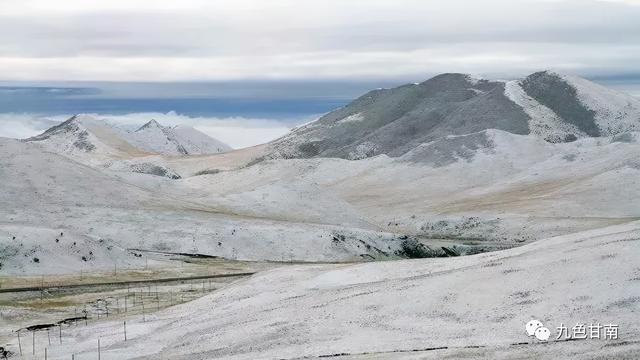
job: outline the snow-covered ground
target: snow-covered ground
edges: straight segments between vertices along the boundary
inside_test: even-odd
[[[476,134],[483,140],[477,144],[472,136],[454,137],[425,145],[400,158],[381,156],[358,161],[338,159],[284,159],[264,161],[249,167],[241,165],[248,157],[223,154],[194,159],[154,157],[158,163],[184,170],[182,179],[174,180],[164,177],[126,172],[115,172],[99,167],[89,167],[44,150],[37,144],[2,139],[3,202],[11,205],[0,209],[2,226],[12,226],[11,233],[0,244],[8,248],[17,246],[12,237],[25,242],[14,256],[4,255],[5,272],[38,274],[53,270],[45,263],[54,259],[49,252],[62,247],[47,241],[41,242],[32,229],[36,227],[51,232],[62,231],[76,237],[123,249],[136,248],[177,252],[192,252],[239,259],[264,260],[342,261],[368,258],[391,259],[401,249],[404,236],[452,241],[457,245],[474,244],[489,249],[515,246],[536,239],[632,221],[640,215],[640,165],[637,158],[640,148],[637,132],[606,138],[586,138],[570,143],[549,143],[535,137],[490,130]],[[227,168],[188,176],[202,170],[216,169],[216,156]],[[436,162],[426,161],[434,154],[439,154]],[[32,263],[33,256],[42,260],[39,264]]]
[[[122,319],[64,330],[63,344],[49,346],[49,359],[68,359],[72,353],[79,359],[97,355],[97,337],[101,338],[101,359],[214,359],[253,359],[314,357],[338,354],[380,354],[381,358],[415,355],[414,351],[433,348],[440,349],[419,352],[420,358],[458,358],[462,356],[525,358],[635,358],[640,352],[640,324],[637,314],[640,309],[640,268],[636,265],[640,252],[640,221],[627,224],[547,239],[517,248],[491,253],[456,258],[411,260],[353,265],[304,265],[267,271],[190,303],[172,307],[148,317],[146,324],[138,318],[127,319],[128,341],[123,341]],[[576,323],[618,325],[618,340],[592,339],[569,341],[556,341],[559,326],[563,324],[571,329]],[[552,331],[551,340],[545,344],[525,334],[525,324],[533,318],[539,320]]]
[[[393,252],[399,248],[402,239],[396,234],[359,227],[296,221],[294,217],[276,218],[237,212],[232,208],[200,198],[202,193],[181,185],[179,181],[143,174],[128,174],[127,178],[120,174],[80,164],[62,156],[44,151],[36,144],[0,138],[0,159],[3,182],[0,201],[7,206],[0,207],[0,227],[4,235],[0,240],[2,273],[19,275],[63,273],[85,267],[101,270],[113,268],[110,249],[142,249],[215,255],[233,259],[330,261],[362,259],[362,255],[378,258],[383,250],[393,257]],[[53,235],[62,231],[65,237],[56,242]],[[91,251],[94,257],[81,259]]]

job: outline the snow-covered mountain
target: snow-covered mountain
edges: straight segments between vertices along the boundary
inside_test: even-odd
[[[106,168],[116,171],[142,173],[176,179],[180,179],[180,175],[166,165],[165,157],[210,154],[217,154],[231,150],[229,146],[193,128],[186,126],[165,127],[153,120],[134,131],[130,131],[112,124],[105,120],[100,120],[88,115],[76,115],[66,121],[47,130],[41,134],[24,140],[26,142],[36,143],[48,151],[64,155],[82,163],[96,167]]]
[[[125,158],[152,155],[134,146],[122,135],[127,133],[115,127],[104,121],[99,120],[87,115],[75,115],[67,120],[46,130],[42,134],[23,140],[27,142],[31,142],[39,144],[49,151],[72,157],[88,163],[98,163],[111,158]]]
[[[230,151],[231,147],[191,127],[180,125],[173,127],[167,127],[160,125],[156,120],[151,120],[133,132],[127,134],[126,139],[135,146],[141,149],[149,152],[167,155],[189,155],[212,154]]]
[[[42,144],[49,150],[78,157],[99,159],[109,157],[124,158],[156,154],[165,155],[191,155],[212,154],[224,152],[231,150],[229,146],[193,128],[186,126],[164,127],[153,119],[135,131],[128,131],[104,120],[100,120],[88,115],[76,115],[66,121],[47,130],[43,133],[25,140],[29,142],[37,142]]]
[[[349,159],[359,159],[381,154],[400,156],[423,144],[451,135],[463,135],[489,129],[496,129],[522,135],[532,134],[550,142],[568,142],[585,137],[609,136],[640,129],[640,100],[603,87],[581,78],[546,71],[532,74],[521,80],[505,82],[475,79],[465,74],[443,74],[421,83],[371,91],[344,107],[330,113],[311,123],[296,129],[284,137],[271,143],[266,158],[339,157]]]

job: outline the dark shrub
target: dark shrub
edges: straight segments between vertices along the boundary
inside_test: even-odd
[[[409,258],[425,258],[434,257],[433,252],[421,243],[414,239],[407,239],[402,241],[401,245],[401,249],[396,251],[396,255]]]

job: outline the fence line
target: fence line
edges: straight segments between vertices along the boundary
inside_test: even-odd
[[[137,316],[141,317],[142,322],[147,322],[147,304],[155,302],[157,311],[163,308],[187,302],[200,297],[216,288],[211,286],[210,280],[206,281],[202,279],[201,289],[194,288],[195,279],[188,281],[182,281],[177,286],[177,292],[179,296],[174,296],[175,285],[159,290],[156,283],[152,292],[150,285],[133,288],[127,283],[127,292],[85,303],[81,311],[82,316],[78,316],[78,310],[79,306],[75,306],[73,310],[74,317],[62,320],[53,326],[46,327],[47,340],[37,340],[36,332],[46,328],[36,328],[29,330],[29,327],[16,330],[19,351],[22,358],[25,354],[22,345],[22,331],[27,331],[32,331],[32,347],[31,355],[34,360],[37,354],[44,354],[45,357],[59,355],[60,348],[63,344],[63,326],[69,327],[76,326],[83,319],[86,327],[93,318],[97,321],[102,317],[114,317],[124,316],[121,330],[115,333],[107,334],[101,333],[100,337],[119,337],[125,341],[130,340],[127,333],[127,322]],[[58,326],[59,345],[52,345],[50,335],[51,327]],[[100,352],[104,349],[103,344],[98,346]],[[69,353],[71,358],[75,359],[75,353]],[[102,356],[99,352],[98,357]],[[125,289],[116,289],[116,291]]]

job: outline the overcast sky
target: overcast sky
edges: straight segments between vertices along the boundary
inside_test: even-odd
[[[152,81],[302,80],[423,79],[428,75],[444,72],[463,72],[494,78],[511,78],[546,68],[598,78],[640,79],[640,0],[491,0],[487,1],[449,0],[311,0],[118,0],[98,1],[76,0],[0,0],[0,80],[65,80]]]

